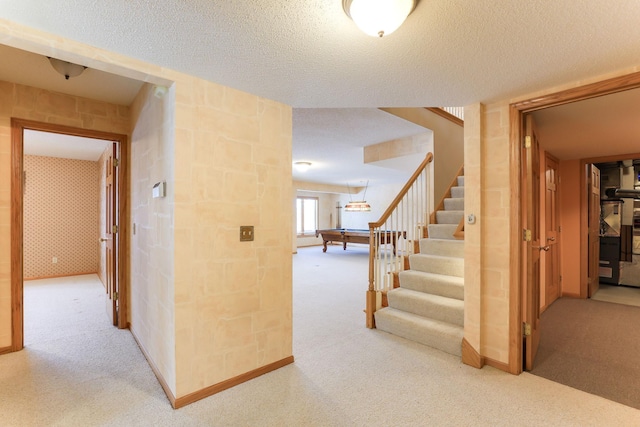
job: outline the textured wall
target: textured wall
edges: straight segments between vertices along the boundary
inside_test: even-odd
[[[173,89],[161,99],[152,96],[151,85],[144,84],[131,107],[131,118],[133,126],[131,134],[131,182],[130,201],[132,220],[135,230],[130,236],[130,298],[130,316],[131,328],[138,340],[161,373],[164,379],[175,395],[176,372],[175,367],[174,272],[173,216],[174,204],[174,174],[173,170],[174,138],[172,114],[174,102]],[[167,197],[152,199],[152,185],[161,181],[167,181]]]
[[[0,348],[11,345],[11,298],[10,267],[10,216],[11,126],[10,121],[12,117],[95,130],[127,134],[129,129],[129,109],[125,106],[120,106],[69,95],[55,93],[36,88],[0,81]],[[48,42],[54,41],[47,38]]]
[[[292,355],[292,274],[291,270],[292,190],[291,163],[292,111],[288,106],[198,79],[179,80],[176,84],[175,203],[175,301],[177,396],[182,396],[288,357]],[[240,225],[254,225],[255,241],[239,242]]]
[[[88,161],[28,155],[24,157],[24,168],[27,178],[24,196],[24,279],[43,277],[71,275],[96,272],[98,268],[98,198],[98,162]],[[57,257],[57,262],[53,263],[52,258]]]

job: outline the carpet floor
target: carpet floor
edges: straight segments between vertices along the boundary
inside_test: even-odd
[[[462,364],[459,358],[379,331],[366,329],[363,310],[368,268],[368,249],[354,246],[324,253],[320,247],[302,248],[293,257],[294,353],[295,363],[174,411],[128,331],[115,329],[107,324],[102,289],[95,276],[89,277],[66,296],[51,296],[59,292],[54,285],[38,291],[47,293],[37,303],[27,296],[35,282],[25,284],[25,309],[29,327],[25,325],[26,348],[22,351],[0,356],[0,426],[418,426],[596,426],[638,426],[640,411],[527,373],[516,376],[488,367],[479,370]]]
[[[640,364],[638,360],[640,353],[640,329],[634,326],[640,324],[640,307],[583,299],[561,298],[553,303],[542,315],[540,324],[541,336],[539,347],[532,374],[636,408],[640,409]]]

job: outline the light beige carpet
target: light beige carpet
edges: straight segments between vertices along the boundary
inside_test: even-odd
[[[621,286],[603,284],[599,284],[599,290],[590,298],[593,300],[640,307],[640,288]]]
[[[478,370],[461,364],[459,358],[364,326],[364,296],[367,285],[368,249],[348,246],[347,251],[334,251],[323,254],[320,247],[302,248],[294,258],[294,347],[295,363],[178,410],[173,410],[129,333],[105,325],[104,307],[98,296],[103,291],[95,279],[76,286],[95,289],[95,297],[79,298],[80,290],[71,287],[71,297],[61,297],[53,310],[36,309],[29,296],[25,298],[25,309],[41,331],[24,330],[31,344],[22,352],[0,356],[0,426],[419,426],[445,426],[638,425],[640,411],[528,374],[513,376],[488,367]],[[49,293],[38,303],[48,307],[47,300],[59,291],[53,286],[40,290]],[[77,323],[69,316],[60,321],[61,313],[73,311],[79,315]],[[24,293],[32,293],[28,282]],[[63,302],[75,308],[62,307]]]

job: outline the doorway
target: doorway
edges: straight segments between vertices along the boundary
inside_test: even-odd
[[[112,309],[113,324],[120,328],[127,328],[127,296],[125,276],[126,240],[126,205],[124,201],[127,185],[127,139],[126,135],[70,127],[17,119],[12,119],[12,154],[11,187],[12,204],[11,215],[11,247],[12,333],[12,342],[11,351],[21,350],[24,346],[24,312],[23,308],[24,252],[24,164],[24,131],[38,131],[112,141],[116,162],[112,164],[114,172],[111,182],[114,196],[110,205],[112,224],[104,229],[112,232],[108,237],[112,238],[113,257],[111,265],[107,269],[111,287],[107,289],[107,307]]]
[[[517,246],[521,256],[517,258],[518,267],[514,273],[512,283],[518,283],[511,288],[510,299],[510,371],[516,373],[522,372],[524,365],[531,366],[535,357],[535,351],[528,355],[523,347],[528,331],[527,325],[538,322],[540,307],[536,306],[537,298],[525,298],[540,289],[540,276],[526,273],[531,265],[534,242],[528,241]],[[553,107],[626,91],[640,87],[640,72],[624,76],[516,103],[510,106],[511,142],[513,158],[523,158],[524,124],[526,114]],[[511,230],[513,242],[523,242],[522,230],[527,228],[526,217],[520,217],[525,208],[527,196],[520,185],[513,183],[512,192],[520,202],[513,205],[518,211],[519,224]],[[581,272],[580,289],[586,289],[587,277],[586,269],[588,262],[588,240],[582,232],[579,237],[579,251],[575,254],[578,258]],[[585,229],[588,222],[587,196],[580,194],[580,217],[581,229]],[[531,340],[539,341],[539,330],[533,330]],[[516,161],[520,172],[524,173],[526,165]]]

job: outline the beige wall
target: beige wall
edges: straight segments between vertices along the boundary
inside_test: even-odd
[[[129,128],[129,111],[127,107],[110,104],[64,94],[55,93],[40,89],[7,82],[0,82],[0,348],[9,346],[11,342],[11,331],[10,234],[10,214],[11,126],[10,121],[12,117],[102,131],[126,134]]]
[[[563,296],[580,297],[580,292],[580,243],[580,223],[581,219],[580,202],[581,187],[580,182],[580,160],[564,160],[559,162],[561,180],[559,201],[561,233],[561,272],[562,276],[561,291]]]
[[[175,132],[173,122],[173,115],[175,99],[174,91],[170,90],[162,99],[153,96],[152,85],[144,84],[131,106],[130,191],[131,220],[130,233],[130,329],[153,362],[175,396],[176,390],[175,350],[174,251],[174,144]],[[166,198],[152,198],[152,188],[155,183],[167,181]]]
[[[90,273],[98,272],[98,162],[40,156],[24,155],[24,170],[27,176],[24,195],[24,279]],[[55,256],[57,263],[53,262]]]
[[[390,113],[431,130],[433,134],[433,191],[435,204],[439,202],[447,190],[464,161],[464,128],[424,108],[383,108],[382,110]]]
[[[176,78],[175,206],[175,300],[177,397],[182,396],[285,358],[292,356],[292,301],[291,226],[293,218],[290,208],[292,189],[291,162],[292,114],[290,107],[211,83],[181,75]],[[240,225],[254,225],[256,239],[252,242],[239,242]]]

